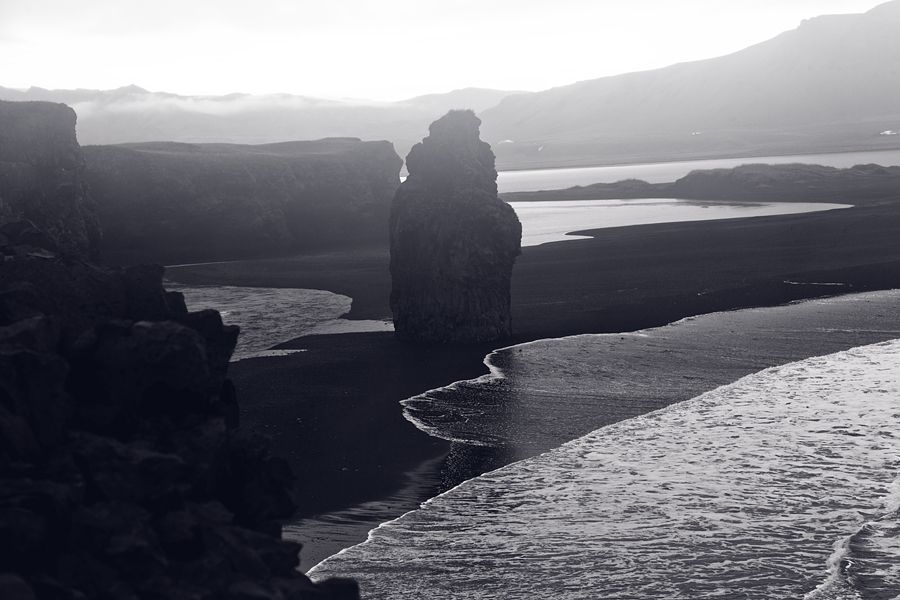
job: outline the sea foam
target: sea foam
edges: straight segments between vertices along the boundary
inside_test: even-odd
[[[369,540],[321,563],[312,571],[313,577],[350,576],[360,580],[365,597],[518,598],[853,598],[863,590],[878,590],[868,597],[886,598],[900,595],[898,576],[897,476],[900,460],[900,339],[766,369],[682,403],[604,427],[558,448],[472,479],[370,533]]]

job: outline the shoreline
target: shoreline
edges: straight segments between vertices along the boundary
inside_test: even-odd
[[[673,223],[595,230],[591,239],[554,243],[524,249],[513,276],[513,322],[517,335],[502,345],[587,333],[627,332],[661,326],[687,317],[868,290],[900,287],[900,244],[895,240],[900,218],[890,201],[839,211],[723,221]],[[496,345],[434,348],[426,352],[397,343],[389,333],[314,336],[296,339],[277,347],[308,350],[284,357],[245,359],[231,366],[242,407],[243,427],[272,436],[277,453],[287,456],[300,477],[299,493],[304,502],[298,518],[348,515],[361,504],[398,495],[409,472],[446,453],[448,458],[435,477],[442,487],[457,479],[488,470],[510,458],[477,449],[462,449],[419,431],[401,415],[399,401],[448,384],[488,374],[483,361]],[[387,296],[390,287],[386,248],[369,248],[287,258],[176,269],[166,275],[180,283],[322,288],[354,298],[349,319],[383,318],[388,315]],[[398,516],[427,498],[405,497],[394,504]],[[357,529],[363,536],[378,523],[351,521],[341,522],[341,529]],[[310,536],[328,536],[327,531],[316,530]],[[844,283],[842,287],[813,283]]]
[[[900,229],[900,211],[894,198],[835,211],[722,220],[642,225],[572,232],[592,237],[523,248],[514,270],[512,283],[514,343],[527,339],[630,330],[667,323],[685,316],[732,308],[777,304],[803,298],[827,295],[828,290],[798,292],[799,284],[844,282],[848,292],[890,288],[900,280],[900,248],[895,235]],[[278,258],[240,261],[167,269],[167,277],[179,283],[317,289],[326,290],[353,298],[348,320],[391,319],[388,301],[390,286],[388,247],[372,246]],[[646,304],[638,310],[630,306],[636,302]]]
[[[833,149],[806,152],[774,151],[763,154],[742,152],[719,154],[686,154],[681,156],[673,155],[666,157],[653,158],[649,160],[636,160],[632,159],[621,162],[590,163],[576,157],[568,160],[564,159],[557,161],[559,164],[549,166],[527,165],[516,167],[504,167],[497,172],[515,172],[539,170],[546,171],[569,169],[654,165],[658,164],[700,162],[716,160],[760,160],[768,158],[807,157],[811,156],[865,153],[888,152],[900,150],[900,144],[873,145],[863,144],[847,148]],[[498,159],[501,163],[503,158]]]
[[[371,531],[402,516],[476,477],[553,449],[609,425],[653,412],[730,385],[746,376],[800,360],[900,338],[900,289],[808,299],[784,305],[719,312],[688,317],[669,324],[629,333],[593,334],[530,341],[493,350],[483,360],[490,373],[478,377],[481,382],[511,378],[497,362],[528,345],[549,345],[585,337],[600,338],[601,345],[610,346],[603,357],[646,363],[637,369],[617,368],[609,387],[660,378],[649,398],[646,392],[597,394],[598,410],[568,416],[572,429],[559,430],[560,406],[549,407],[554,419],[549,431],[519,431],[500,445],[477,446],[461,438],[441,434],[413,418],[407,417],[419,430],[450,442],[449,462],[470,462],[478,466],[458,477],[444,480],[442,486],[415,486],[404,504],[401,497],[410,490],[400,490],[392,496],[364,503],[390,505],[394,509],[377,513],[377,518],[353,522],[351,518],[364,510],[359,506],[309,518],[288,527],[285,535],[298,542],[324,536],[329,524],[341,523],[341,539],[351,545],[329,544],[327,551],[339,554],[351,546],[366,542]],[[735,342],[732,338],[758,341],[747,353],[723,359],[722,349]],[[461,412],[472,414],[474,404],[489,415],[483,421],[502,423],[487,396],[488,402],[473,401],[462,406]],[[517,387],[515,407],[525,413],[524,422],[536,422],[538,413],[522,402],[523,389]],[[679,364],[664,366],[664,362],[645,361],[648,355],[680,351]],[[449,468],[436,465],[439,459],[429,459],[417,469],[427,478]],[[787,340],[759,341],[758,335],[786,330],[787,323],[794,326]],[[312,555],[302,563],[305,571],[331,555],[314,546]],[[456,381],[434,391],[441,395],[467,382]],[[474,454],[482,454],[482,460],[471,460]],[[314,531],[301,535],[305,527]]]
[[[823,526],[833,513],[816,501],[832,487],[828,478],[813,476],[812,452],[835,459],[836,472],[841,472],[841,453],[825,454],[828,446],[803,444],[809,437],[794,438],[791,434],[805,431],[811,435],[832,436],[836,449],[844,438],[857,444],[856,458],[877,474],[865,496],[872,500],[871,509],[879,508],[881,496],[890,492],[886,487],[895,477],[879,463],[865,460],[876,446],[890,457],[890,447],[876,441],[890,435],[890,389],[876,374],[869,382],[870,387],[833,387],[832,368],[847,364],[831,351],[803,363],[814,365],[814,369],[792,363],[762,370],[709,391],[711,397],[726,395],[726,402],[705,402],[706,394],[699,394],[684,405],[671,405],[647,415],[591,432],[538,457],[488,474],[485,478],[464,483],[463,490],[436,504],[429,500],[430,509],[403,516],[398,525],[382,525],[371,533],[367,543],[343,553],[344,558],[330,559],[309,573],[313,578],[333,575],[356,577],[367,593],[387,598],[392,585],[372,576],[393,564],[411,561],[419,567],[417,574],[437,576],[441,585],[459,586],[470,574],[469,569],[442,569],[445,548],[450,549],[447,565],[459,565],[471,557],[474,570],[486,576],[492,568],[519,570],[519,576],[532,573],[531,567],[491,559],[499,547],[507,556],[527,546],[526,555],[540,554],[544,566],[536,581],[550,582],[568,558],[567,545],[578,546],[585,533],[579,525],[592,522],[588,515],[594,513],[592,532],[598,527],[629,520],[637,532],[647,525],[644,518],[659,518],[657,529],[643,538],[651,548],[667,529],[684,534],[681,556],[692,566],[691,550],[697,530],[708,532],[706,554],[722,549],[721,529],[713,525],[703,528],[690,526],[696,519],[672,528],[672,512],[658,509],[656,500],[682,501],[681,508],[690,511],[731,502],[731,490],[740,495],[742,474],[756,470],[757,476],[743,477],[743,484],[759,482],[759,475],[782,472],[779,461],[753,460],[761,453],[781,447],[795,452],[796,459],[787,463],[822,485],[812,503]],[[730,522],[767,523],[766,527],[780,528],[794,509],[810,508],[810,494],[801,494],[796,505],[790,501],[796,493],[795,480],[781,477],[780,488],[789,505],[781,504],[782,520],[768,521],[773,511],[771,502],[758,513],[752,510],[755,494],[744,494],[743,511],[732,508],[722,518]],[[819,555],[807,564],[807,573],[817,582],[834,541],[845,534],[844,526],[825,534],[809,546]],[[582,548],[581,567],[593,572],[604,563],[595,554],[612,537],[612,544],[632,539],[600,534]],[[784,426],[766,442],[746,445],[734,439],[752,433],[743,418],[763,404],[757,423],[760,432]],[[623,513],[596,499],[604,497],[605,481],[619,488],[615,499],[632,503]],[[708,415],[712,417],[719,447],[710,453],[709,437],[695,435]],[[896,383],[896,373],[887,366],[896,360],[900,330],[895,330],[891,341],[873,344],[893,348],[893,357],[881,370]],[[869,411],[869,426],[880,428],[874,432],[856,426],[853,418],[878,401],[881,405]],[[794,398],[793,391],[806,385],[809,380],[820,396]],[[690,484],[678,475],[668,480],[665,474],[684,465],[694,476]],[[843,413],[854,405],[839,407],[830,398],[841,395],[856,402],[854,415]],[[773,538],[765,533],[756,537],[757,554],[768,550]],[[731,407],[729,390],[743,387],[743,406]],[[731,456],[733,469],[729,471],[707,470],[718,465],[720,455]],[[760,393],[760,381],[768,382],[785,395]],[[871,351],[873,345],[865,344],[841,355],[856,356]],[[569,491],[583,479],[579,474],[581,465],[586,467],[582,477],[588,481],[573,498]],[[667,417],[671,417],[661,436],[651,424]],[[861,364],[846,367],[847,374],[861,372],[871,361],[866,360]],[[889,303],[892,313],[900,303],[900,294],[895,290]],[[791,409],[781,410],[792,404],[798,409],[801,419],[790,419]],[[719,477],[719,483],[711,489],[704,485],[708,477]],[[664,571],[672,561],[650,560]],[[778,536],[781,543],[794,544],[791,534]],[[866,518],[849,522],[851,531],[861,526]],[[691,409],[699,404],[710,410],[699,414]],[[638,439],[633,441],[616,433],[624,430]],[[855,500],[853,484],[842,490]],[[632,558],[627,543],[618,553]],[[691,460],[697,453],[707,452],[706,460]],[[467,515],[471,515],[478,521],[472,528],[468,527]],[[716,562],[708,560],[703,563],[716,573]],[[400,587],[419,590],[407,579]],[[639,495],[626,490],[644,485]],[[782,377],[786,373],[802,373],[802,377]],[[858,394],[859,389],[875,392],[871,396]],[[557,501],[566,507],[553,513]],[[746,527],[737,526],[739,540]],[[757,486],[757,492],[765,495],[766,487]],[[655,469],[655,476],[638,475]],[[845,502],[851,516],[859,515]],[[718,578],[707,583],[714,590]],[[665,494],[674,487],[677,491],[671,497]],[[492,529],[493,522],[501,522],[499,529]],[[893,316],[894,325],[900,325],[900,318]],[[698,485],[705,493],[696,496]],[[872,297],[858,300],[870,304]],[[740,455],[751,460],[733,460]],[[567,455],[565,448],[578,449]],[[629,466],[636,478],[628,477]],[[560,561],[547,568],[546,562]],[[558,535],[567,539],[561,545]],[[695,434],[681,435],[680,430]],[[550,472],[542,467],[554,466]],[[852,466],[846,470],[858,473]],[[531,489],[522,490],[520,483]]]
[[[697,396],[752,373],[789,362],[900,338],[900,288],[808,299],[775,306],[721,311],[684,318],[666,325],[629,332],[577,335],[531,341],[494,350],[484,359],[491,374],[475,381],[457,382],[401,403],[415,413],[419,403],[427,404],[421,428],[452,441],[511,449],[520,458],[542,453],[603,426]],[[586,388],[574,380],[570,383],[547,375],[547,371],[566,371],[562,364],[588,361],[587,355],[603,378],[604,388]],[[624,406],[612,421],[602,410],[594,416],[594,405],[575,406],[577,419],[564,424],[567,409],[589,396],[592,403],[644,404],[640,407]],[[542,421],[550,401],[554,419]],[[496,428],[508,420],[514,425],[504,432]],[[443,413],[433,426],[430,421],[434,412]],[[537,389],[528,388],[537,381]]]

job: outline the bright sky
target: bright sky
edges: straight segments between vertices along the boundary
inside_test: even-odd
[[[576,81],[730,53],[796,27],[803,19],[823,14],[864,12],[882,2],[878,0],[219,0],[0,0],[0,85],[8,87],[85,88],[108,89],[133,83],[151,90],[186,94],[267,93],[282,92],[314,96],[393,100],[470,86],[515,90],[539,90]]]

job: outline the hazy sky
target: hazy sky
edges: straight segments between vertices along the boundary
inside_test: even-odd
[[[152,90],[189,94],[260,93],[284,92],[317,96],[391,100],[471,86],[534,91],[581,80],[729,53],[796,27],[803,19],[822,14],[863,12],[881,3],[877,0],[333,0],[0,0],[0,85],[9,87],[112,88],[133,83]]]

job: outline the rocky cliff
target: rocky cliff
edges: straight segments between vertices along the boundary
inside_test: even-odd
[[[94,257],[99,249],[100,231],[93,208],[87,197],[83,178],[84,160],[75,132],[76,116],[73,110],[65,105],[42,102],[0,102],[0,227],[26,220],[41,230],[56,249],[69,254]],[[15,224],[16,232],[7,231],[6,235],[17,235],[23,224]],[[0,243],[5,235],[0,228]]]
[[[470,111],[452,111],[430,125],[429,136],[413,147],[407,158],[408,177],[396,193],[391,209],[390,228],[392,289],[390,301],[397,335],[405,339],[423,342],[478,342],[500,339],[511,335],[510,304],[510,281],[514,261],[520,252],[521,226],[512,208],[497,197],[496,173],[493,153],[489,145],[479,139],[480,120]]]
[[[216,311],[189,312],[181,295],[164,291],[161,266],[104,269],[73,256],[69,249],[83,249],[83,214],[74,210],[27,222],[8,223],[0,240],[0,599],[249,599],[358,599],[358,589],[353,581],[335,580],[315,584],[297,570],[299,545],[280,540],[280,522],[294,513],[293,476],[286,462],[270,454],[266,442],[241,431],[235,390],[226,373],[239,331],[224,324]],[[41,190],[77,171],[79,154],[73,136],[52,136],[59,114],[75,116],[58,107],[22,105],[14,122],[19,148],[4,145],[4,156],[27,158],[0,172],[0,190],[16,189],[32,175]],[[43,208],[44,195],[21,196]]]
[[[85,147],[87,179],[104,230],[103,257],[115,263],[150,261],[167,263],[238,258],[371,243],[386,244],[390,201],[399,182],[401,161],[388,142],[363,142],[353,138],[337,138],[314,141],[258,145],[155,143]]]

